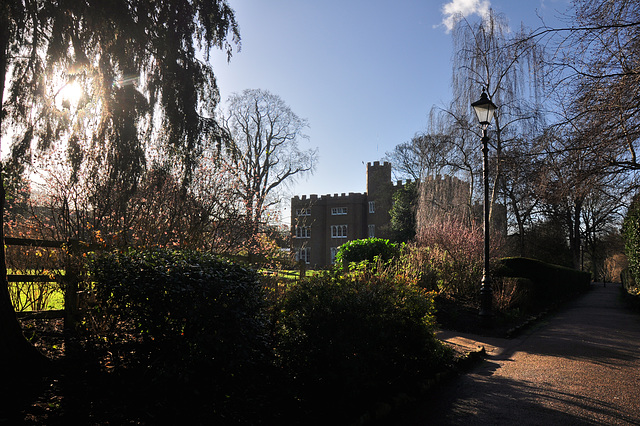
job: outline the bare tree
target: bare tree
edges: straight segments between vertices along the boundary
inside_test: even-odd
[[[549,46],[555,45],[555,54],[546,59],[552,76],[550,88],[555,104],[556,123],[548,129],[544,150],[546,154],[538,170],[542,172],[538,181],[537,195],[546,208],[547,213],[562,211],[574,267],[581,265],[580,250],[586,244],[596,265],[596,243],[623,206],[629,190],[637,187],[636,176],[640,168],[637,156],[640,128],[640,3],[628,0],[577,0],[574,5],[568,28],[545,28],[531,35],[540,39],[551,37],[544,42]]]
[[[617,252],[622,253],[622,247],[615,243],[620,237],[620,229],[623,217],[621,213],[630,196],[630,190],[633,186],[621,180],[623,176],[616,174],[604,176],[599,187],[592,191],[585,203],[582,212],[583,242],[583,257],[580,263],[584,266],[584,252],[588,255],[589,264],[594,280],[605,280],[612,277],[607,277],[605,263],[607,259]]]
[[[535,183],[538,179],[538,175],[540,168],[539,160],[527,156],[527,154],[517,149],[511,149],[503,154],[503,180],[504,184],[501,192],[504,198],[505,202],[510,208],[512,220],[511,222],[517,229],[517,245],[515,249],[520,256],[525,256],[526,252],[526,243],[527,225],[531,220],[533,214],[539,203],[535,189]]]
[[[559,100],[564,103],[562,123],[584,136],[574,141],[583,143],[573,148],[589,151],[604,158],[599,166],[614,171],[640,170],[638,155],[640,139],[640,3],[632,0],[604,0],[586,1],[575,1],[575,25],[569,29],[567,37],[561,37],[560,47],[554,63],[559,71],[558,87],[564,89],[555,92],[565,95]]]
[[[300,142],[308,137],[302,132],[307,125],[307,121],[297,116],[284,102],[280,97],[265,90],[257,89],[248,89],[239,94],[231,95],[223,118],[224,126],[231,136],[231,143],[227,158],[239,198],[243,200],[246,213],[246,219],[251,226],[253,237],[264,223],[264,212],[279,201],[275,195],[278,189],[306,173],[312,172],[317,156],[317,151],[313,149],[300,149]]]
[[[441,175],[447,164],[447,154],[451,147],[451,143],[450,139],[447,135],[422,132],[415,135],[409,142],[405,142],[396,146],[391,152],[386,153],[386,159],[394,165],[394,174],[397,179],[408,178],[415,180],[421,180],[428,176]]]
[[[623,201],[634,185],[625,175],[609,173],[603,166],[606,161],[604,156],[595,155],[591,150],[574,149],[575,147],[588,145],[588,141],[580,140],[585,135],[581,132],[565,133],[556,128],[554,134],[549,136],[546,145],[547,153],[538,170],[537,196],[544,205],[548,217],[550,212],[563,218],[574,268],[579,268],[581,263],[580,255],[585,236],[592,239],[603,231],[623,204]]]

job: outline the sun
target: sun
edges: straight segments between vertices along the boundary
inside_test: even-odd
[[[72,106],[77,106],[82,96],[83,92],[82,87],[77,81],[73,80],[64,85],[60,90],[59,95],[63,103],[67,103]]]

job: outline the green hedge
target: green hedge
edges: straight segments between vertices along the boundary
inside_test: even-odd
[[[246,404],[246,393],[255,378],[255,372],[269,362],[268,325],[263,288],[256,272],[222,260],[206,253],[157,249],[106,253],[95,257],[90,266],[96,290],[98,309],[110,320],[111,328],[103,331],[105,339],[112,342],[110,352],[119,354],[126,365],[142,367],[154,381],[164,383],[184,383],[186,392],[174,389],[173,399],[185,398],[194,402],[194,390],[203,398],[209,398],[213,401],[202,413],[212,410],[220,412],[222,406],[232,404]],[[117,336],[133,336],[127,342]],[[164,384],[157,389],[174,387]]]
[[[640,282],[640,195],[635,195],[623,221],[622,233],[625,244],[625,251],[629,264],[623,282],[626,283],[625,288],[630,289],[637,292],[637,283]]]
[[[538,260],[520,257],[513,257],[500,259],[498,268],[495,272],[496,276],[520,278],[524,278],[528,280],[532,283],[533,288],[531,289],[534,300],[541,301],[549,301],[553,302],[563,300],[577,293],[588,289],[591,281],[591,276],[589,272],[584,272],[561,266],[547,263]]]
[[[348,270],[351,263],[356,263],[367,262],[371,263],[378,259],[384,262],[390,261],[401,253],[401,245],[382,238],[369,238],[365,239],[353,240],[341,245],[336,255],[336,264],[344,270]]]
[[[622,285],[624,290],[631,295],[640,296],[640,288],[637,283],[634,275],[631,271],[631,268],[628,267],[621,271],[621,279]]]
[[[130,393],[155,401],[167,410],[162,417],[198,416],[193,423],[208,423],[211,419],[232,423],[290,424],[303,418],[319,419],[330,413],[345,421],[345,411],[358,416],[378,401],[387,401],[398,393],[415,391],[415,386],[451,361],[451,351],[434,337],[434,296],[399,274],[365,267],[343,274],[334,272],[301,280],[276,298],[267,298],[257,272],[218,259],[209,254],[166,250],[145,250],[107,253],[94,258],[91,265],[100,310],[115,328],[107,330],[106,348],[115,358],[131,361],[115,369],[120,372],[141,371],[144,375]]]
[[[283,302],[278,321],[278,341],[277,352],[284,368],[290,374],[299,395],[310,404],[331,407],[331,412],[336,413],[355,407],[362,407],[363,401],[373,405],[378,398],[390,397],[394,392],[405,391],[408,383],[415,384],[419,377],[426,377],[446,359],[446,350],[434,337],[434,309],[433,294],[390,274],[379,274],[360,270],[342,275],[329,273],[300,282],[288,292]]]
[[[211,349],[226,351],[233,350],[232,346],[242,343],[243,348],[256,333],[260,333],[265,321],[262,312],[264,305],[264,297],[261,283],[255,271],[221,260],[207,253],[169,250],[132,251],[112,252],[94,258],[91,265],[98,301],[113,314],[121,316],[134,323],[138,332],[158,342],[170,341],[172,345],[187,340],[197,341]],[[242,338],[248,342],[239,342]]]

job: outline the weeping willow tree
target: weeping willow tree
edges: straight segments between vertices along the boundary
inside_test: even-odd
[[[93,179],[95,194],[109,195],[94,198],[90,208],[99,214],[120,218],[125,213],[130,195],[135,191],[146,168],[155,162],[169,164],[185,189],[191,179],[204,141],[223,136],[212,116],[219,99],[212,66],[206,61],[213,48],[223,49],[231,56],[234,43],[239,44],[239,34],[233,11],[225,0],[196,1],[104,0],[77,1],[73,0],[7,0],[0,5],[0,99],[2,107],[0,126],[3,144],[8,138],[13,161],[29,162],[43,158],[37,154],[58,150],[57,162],[68,170],[67,183],[71,185],[83,179]],[[4,251],[0,263],[3,267],[0,288],[0,366],[13,369],[15,364],[30,359],[24,355],[33,352],[23,337],[8,297]],[[146,157],[150,144],[159,155],[152,159]],[[204,61],[200,59],[199,51],[204,52]]]
[[[524,164],[532,162],[536,157],[539,150],[537,139],[545,127],[544,92],[545,83],[544,50],[531,35],[531,31],[522,26],[517,30],[510,27],[503,16],[489,10],[488,14],[475,23],[461,18],[453,29],[454,52],[452,85],[454,100],[445,113],[453,140],[466,162],[466,169],[472,163],[476,172],[480,169],[480,131],[475,116],[470,107],[470,103],[479,99],[483,89],[499,109],[490,128],[491,181],[490,217],[494,216],[494,206],[500,194],[505,197],[504,202],[511,207],[511,217],[516,221],[519,228],[523,230],[530,205],[527,201],[526,208],[519,210],[522,205],[519,201],[531,194],[530,176],[519,172]]]

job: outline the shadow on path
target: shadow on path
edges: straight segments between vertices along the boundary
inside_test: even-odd
[[[593,285],[592,290],[516,339],[488,339],[478,336],[447,336],[460,344],[484,346],[487,351],[487,359],[467,374],[459,377],[424,398],[418,406],[386,424],[409,425],[470,425],[479,424],[502,425],[566,425],[581,424],[640,425],[640,316],[626,308],[620,301],[620,285]]]

